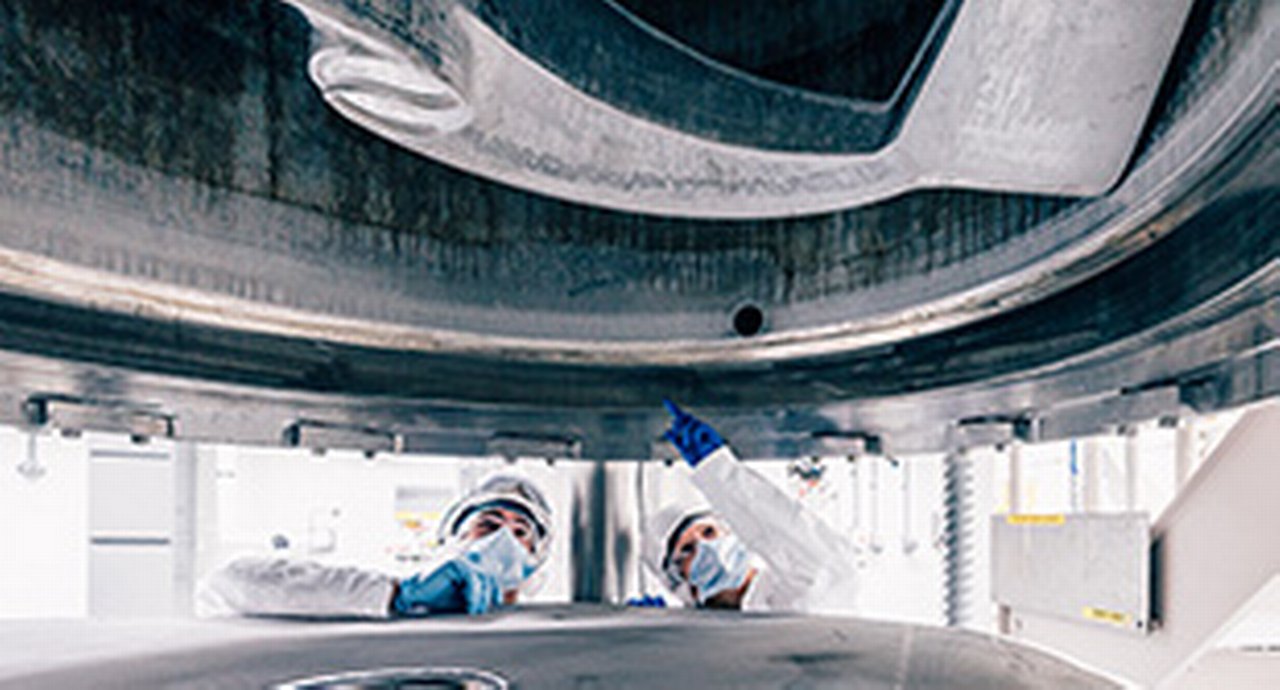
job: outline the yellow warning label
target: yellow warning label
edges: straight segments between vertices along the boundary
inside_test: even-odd
[[[413,511],[401,510],[394,513],[395,520],[407,528],[413,530],[418,530],[425,529],[428,524],[439,522],[442,516],[440,511]]]
[[[1085,607],[1082,614],[1088,619],[1123,626],[1129,626],[1131,618],[1128,614],[1092,607]]]
[[[1065,515],[1061,514],[1010,514],[1006,516],[1007,523],[1011,525],[1061,525],[1065,523]]]

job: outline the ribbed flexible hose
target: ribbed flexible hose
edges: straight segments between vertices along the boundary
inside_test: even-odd
[[[974,490],[974,471],[972,462],[964,451],[960,450],[950,453],[944,461],[944,523],[942,536],[944,551],[944,612],[947,626],[963,626],[973,620],[973,594],[976,509]]]

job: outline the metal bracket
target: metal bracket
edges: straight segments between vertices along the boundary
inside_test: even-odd
[[[1057,440],[1120,432],[1139,423],[1154,420],[1166,421],[1184,416],[1189,409],[1182,401],[1182,390],[1177,382],[1160,382],[1152,384],[1122,389],[1115,394],[1044,411],[1039,420],[1039,440]]]
[[[401,453],[404,449],[404,438],[400,433],[382,428],[341,422],[307,419],[298,419],[283,430],[283,442],[286,446],[310,448],[321,453],[330,449],[352,449],[360,451],[367,457],[371,458],[380,452]]]
[[[879,435],[860,430],[837,430],[815,430],[811,435],[816,451],[810,455],[836,455],[845,456],[884,455],[884,447],[882,439]],[[827,450],[831,452],[821,452]]]
[[[1040,427],[1040,420],[1028,414],[1011,415],[998,414],[994,415],[983,415],[964,418],[957,422],[954,431],[956,437],[954,445],[961,448],[967,448],[988,445],[1002,445],[1015,441],[1032,442],[1041,438]]]
[[[127,433],[135,442],[143,442],[151,438],[174,438],[176,431],[176,417],[153,405],[141,404],[119,399],[89,398],[57,393],[34,393],[21,404],[26,423],[33,427],[51,427],[59,429],[65,434],[75,435],[85,430]]]
[[[510,459],[523,458],[559,458],[578,459],[582,457],[582,444],[580,439],[571,436],[525,432],[497,432],[488,440],[488,453]]]

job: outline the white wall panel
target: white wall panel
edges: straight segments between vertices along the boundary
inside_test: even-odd
[[[85,448],[83,442],[50,436],[37,436],[36,450],[39,462],[46,470],[43,477],[33,480],[21,476],[14,468],[27,457],[28,435],[11,428],[0,428],[0,555],[0,618],[23,617],[80,617],[87,613],[88,567],[88,475]]]

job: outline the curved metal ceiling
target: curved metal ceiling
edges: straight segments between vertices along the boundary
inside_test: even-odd
[[[0,17],[0,308],[9,416],[32,398],[137,410],[166,409],[181,436],[269,441],[300,419],[321,419],[412,440],[410,447],[484,453],[494,433],[578,439],[591,456],[647,456],[661,423],[655,403],[664,393],[718,411],[750,455],[814,450],[819,434],[866,432],[895,439],[896,448],[938,448],[948,423],[967,417],[1027,415],[1069,402],[1172,385],[1179,404],[1232,405],[1272,391],[1267,375],[1222,390],[1241,357],[1265,357],[1275,332],[1276,109],[1279,8],[1266,2],[1197,2],[1149,114],[1119,129],[1142,127],[1121,182],[1101,196],[1084,199],[991,191],[920,190],[862,206],[846,195],[832,212],[775,218],[748,204],[735,221],[667,216],[639,191],[624,196],[641,214],[558,200],[461,172],[374,136],[329,108],[311,81],[328,40],[343,30],[367,39],[367,14],[341,3],[307,3],[313,21],[339,22],[323,33],[281,4],[128,3],[115,13],[86,13],[73,2],[13,2]],[[500,90],[493,112],[474,99],[478,70],[496,63],[450,62],[450,51],[477,50],[476,34],[445,34],[447,42],[396,74],[436,77],[411,84],[416,103],[459,116],[434,141],[474,135],[473,118],[546,115],[545,103]],[[545,35],[517,31],[515,2],[441,6],[413,35],[384,32],[357,58],[403,60],[396,42],[486,20],[507,64],[553,75],[565,45],[523,57],[511,48]],[[755,88],[801,91],[737,72],[644,30],[608,3],[589,3],[577,20],[607,10],[628,32],[564,37],[620,60],[608,41],[643,36],[651,49]],[[587,138],[646,130],[642,111],[614,108],[618,132],[584,120],[558,120],[561,135]],[[733,325],[740,308],[759,309],[761,332],[744,338]],[[599,99],[565,79],[550,81],[561,97]],[[587,146],[588,158],[628,166],[605,148]],[[1167,46],[1171,50],[1182,15],[1169,8]],[[328,66],[363,78],[363,63],[338,61]],[[647,151],[668,163],[693,149]],[[961,12],[944,36],[953,40],[967,16]],[[853,102],[849,95],[824,94],[822,103]]]

